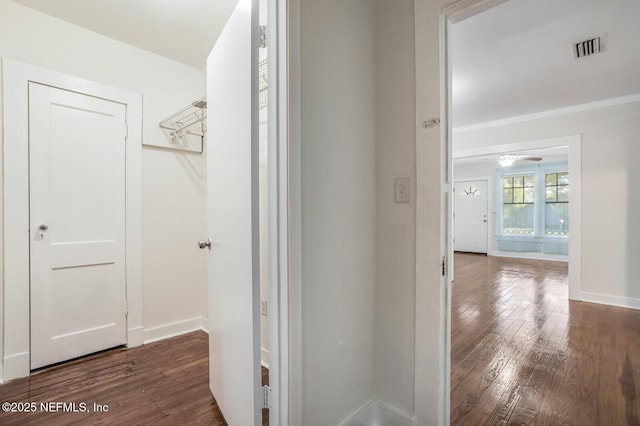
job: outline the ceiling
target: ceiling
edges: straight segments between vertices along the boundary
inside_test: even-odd
[[[536,157],[540,157],[543,159],[539,162],[535,162],[535,164],[540,164],[558,162],[564,162],[568,161],[568,147],[564,146],[560,146],[556,147],[539,149],[531,149],[519,151],[508,151],[503,154],[510,154]],[[453,161],[454,166],[477,164],[487,164],[491,163],[494,167],[498,167],[497,163],[501,154],[493,153],[467,157],[462,157],[454,158]],[[521,164],[527,164],[524,160],[516,161],[516,165]]]
[[[125,43],[177,61],[198,69],[205,68],[207,58],[218,37],[238,0],[11,0],[17,3]]]
[[[455,24],[452,31],[453,91],[453,126],[458,127],[554,109],[632,94],[640,93],[640,27],[634,18],[640,16],[640,0],[509,0],[493,8]],[[11,0],[18,3],[101,34],[199,69],[205,68],[207,57],[238,0]],[[571,51],[572,43],[606,33],[606,44],[601,54],[574,61]]]
[[[459,127],[628,95],[640,93],[640,26],[637,19],[640,15],[640,0],[510,0],[493,8],[453,25],[452,35],[453,87],[453,126]],[[606,45],[600,54],[576,60],[572,56],[571,44],[606,33]]]

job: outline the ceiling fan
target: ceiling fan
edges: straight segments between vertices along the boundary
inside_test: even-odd
[[[501,154],[498,159],[498,163],[503,167],[509,167],[516,161],[540,161],[543,159],[540,157],[526,155],[506,154]]]

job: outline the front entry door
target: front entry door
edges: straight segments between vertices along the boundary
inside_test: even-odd
[[[488,185],[486,180],[480,180],[476,181],[455,182],[454,211],[454,250],[466,252],[487,253],[488,243],[488,198],[487,189]]]
[[[29,83],[30,208],[31,334],[31,370],[126,343],[125,238],[125,153],[126,131],[125,105],[36,83]]]

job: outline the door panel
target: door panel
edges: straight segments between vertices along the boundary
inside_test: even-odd
[[[31,368],[34,369],[126,343],[125,278],[125,105],[35,83],[29,84],[30,178],[31,321]]]
[[[468,252],[487,253],[488,243],[487,237],[488,225],[488,207],[487,180],[482,181],[455,182],[454,229],[455,234],[454,245],[454,250]]]
[[[257,2],[242,1],[237,6],[212,50],[207,63],[207,97],[208,101],[207,128],[207,226],[212,242],[209,258],[210,383],[210,387],[229,425],[257,425],[261,423],[261,412],[258,402],[260,384],[259,269],[258,158],[257,43],[252,41],[252,29],[257,27]]]

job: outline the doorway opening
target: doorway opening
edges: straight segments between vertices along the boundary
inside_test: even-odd
[[[547,134],[533,131],[525,125],[515,130],[507,126],[536,119],[535,114],[546,109],[528,110],[520,108],[517,99],[508,99],[516,90],[510,84],[516,81],[511,75],[521,75],[501,69],[496,73],[505,72],[504,79],[495,79],[461,58],[473,31],[480,31],[477,20],[473,21],[477,26],[465,22],[464,34],[457,30],[457,24],[511,2],[488,1],[477,7],[462,7],[448,15],[444,14],[447,81],[447,146],[451,155],[448,161],[452,184],[458,193],[458,186],[475,189],[473,184],[480,181],[488,183],[488,213],[480,212],[468,222],[487,220],[487,228],[476,232],[489,240],[485,251],[459,244],[458,240],[465,232],[458,219],[466,201],[458,201],[463,196],[454,193],[449,229],[452,236],[449,249],[452,265],[450,276],[454,301],[448,300],[447,315],[450,320],[447,334],[450,365],[448,384],[450,403],[446,414],[460,421],[459,413],[470,408],[459,402],[461,369],[460,345],[452,349],[453,343],[458,342],[450,333],[459,333],[463,315],[481,315],[482,308],[475,309],[467,303],[460,305],[455,281],[472,279],[467,272],[480,260],[457,253],[464,251],[483,252],[495,260],[487,260],[486,270],[498,264],[507,271],[506,275],[496,275],[501,283],[522,281],[531,284],[531,303],[534,311],[545,305],[545,297],[580,300],[580,275],[581,135],[542,139]],[[555,268],[565,269],[565,282],[546,294],[546,279],[535,274],[536,269]],[[504,98],[490,99],[482,111],[472,109],[483,81],[494,93],[499,89],[507,92]],[[518,60],[501,50],[501,59],[492,61],[507,69]],[[508,353],[496,346],[485,349],[490,361]],[[510,315],[490,304],[492,320]],[[520,86],[535,85],[538,80],[521,77],[516,84]],[[507,286],[495,291],[507,294],[520,294]],[[478,287],[493,288],[478,274]],[[493,83],[505,80],[504,89]],[[464,388],[468,395],[474,394],[475,390]],[[509,372],[495,370],[498,376]],[[518,369],[513,367],[512,376],[517,375]],[[511,262],[510,258],[527,259]],[[507,331],[499,329],[497,335]],[[461,317],[460,310],[466,311]]]
[[[568,261],[568,249],[570,241],[569,226],[570,222],[569,195],[574,183],[569,171],[569,146],[551,146],[543,148],[526,148],[527,143],[518,144],[518,150],[501,151],[503,146],[488,147],[495,152],[465,156],[464,151],[456,153],[454,134],[453,175],[453,251],[481,253],[496,256]],[[507,157],[520,158],[511,165],[500,159]]]

